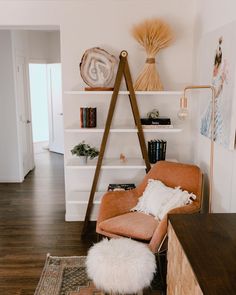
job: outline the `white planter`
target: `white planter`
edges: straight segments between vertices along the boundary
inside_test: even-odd
[[[87,163],[87,161],[88,157],[86,156],[80,156],[78,157],[79,161],[79,164],[82,165],[86,165]]]

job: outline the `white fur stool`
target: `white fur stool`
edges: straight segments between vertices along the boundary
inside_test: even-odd
[[[88,253],[86,262],[87,272],[90,279],[92,279],[96,287],[102,291],[109,293],[114,293],[127,294],[140,292],[144,288],[149,286],[153,278],[156,267],[155,257],[146,244],[126,238],[110,239],[105,239],[91,247]]]

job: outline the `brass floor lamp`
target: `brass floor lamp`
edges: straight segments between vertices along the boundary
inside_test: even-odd
[[[200,90],[207,89],[211,91],[212,95],[212,100],[211,107],[212,105],[211,120],[211,135],[210,156],[210,160],[209,181],[209,193],[208,208],[208,212],[211,213],[212,211],[212,203],[213,183],[213,176],[214,156],[214,142],[215,122],[215,90],[214,86],[210,85],[192,85],[184,88],[183,97],[180,98],[180,110],[178,114],[179,118],[183,120],[188,116],[188,112],[187,101],[186,92],[189,90]]]

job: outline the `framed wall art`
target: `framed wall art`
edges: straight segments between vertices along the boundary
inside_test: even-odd
[[[202,84],[212,84],[215,88],[215,119],[214,138],[215,142],[229,149],[234,149],[235,143],[235,131],[236,121],[233,115],[236,105],[236,21],[211,32],[207,33],[203,39],[202,39],[200,51],[200,79]],[[200,128],[201,134],[210,138],[211,136],[211,120],[212,116],[211,107],[211,99],[210,96],[208,100],[204,99],[201,104],[201,126]]]

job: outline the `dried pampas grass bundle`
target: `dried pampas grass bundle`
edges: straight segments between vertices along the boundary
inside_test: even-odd
[[[164,90],[158,73],[156,68],[155,59],[156,54],[162,49],[166,47],[171,43],[173,35],[171,30],[168,24],[163,21],[159,19],[150,19],[143,22],[133,27],[132,32],[133,37],[137,40],[140,45],[146,50],[147,56],[146,62],[144,67],[142,71],[135,82],[134,89],[143,91],[160,90]]]

